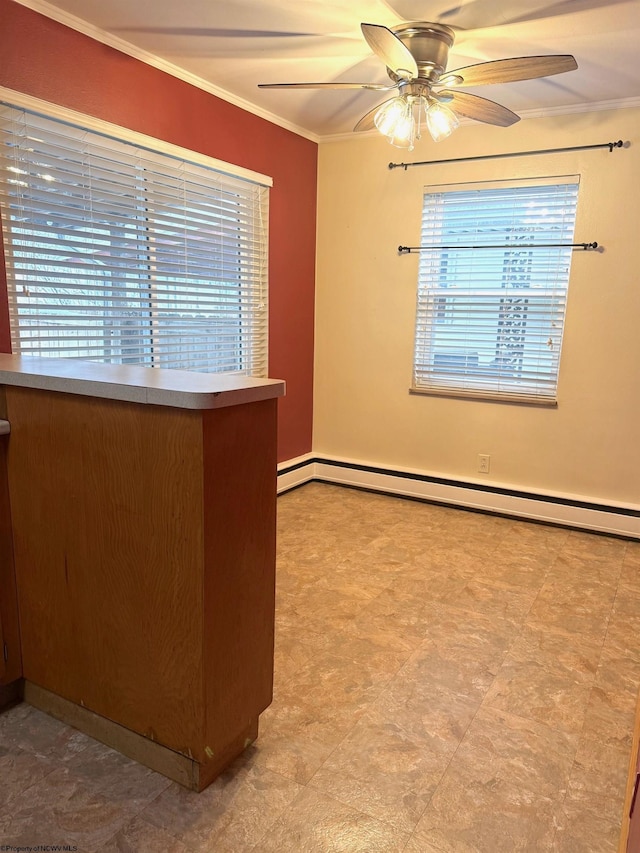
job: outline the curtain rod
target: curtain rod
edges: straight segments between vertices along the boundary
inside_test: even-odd
[[[615,142],[559,148],[533,150],[518,152],[509,152],[496,154],[428,161],[420,161],[408,163],[396,163],[390,162],[387,167],[391,170],[398,168],[402,168],[406,171],[409,167],[474,161],[542,154],[567,152],[572,151],[608,148],[610,153],[616,148],[623,147],[624,142],[620,139]]]
[[[481,249],[510,249],[515,250],[535,248],[554,248],[558,247],[579,248],[586,250],[598,248],[598,242],[569,243],[525,244],[512,243],[508,244],[476,245],[455,245],[451,246],[437,245],[409,247],[405,246],[398,246],[398,254],[406,254],[424,251],[449,250],[468,249],[476,250]]]

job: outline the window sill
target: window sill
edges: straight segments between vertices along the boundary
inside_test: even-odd
[[[494,392],[478,390],[438,388],[420,388],[412,387],[408,390],[411,395],[443,397],[461,399],[468,399],[483,402],[494,402],[533,406],[548,408],[557,408],[558,404],[557,399],[538,396],[531,394],[512,394],[501,392]]]

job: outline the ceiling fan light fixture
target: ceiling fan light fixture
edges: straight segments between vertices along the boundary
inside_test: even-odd
[[[374,123],[377,129],[388,138],[390,143],[396,147],[413,150],[416,134],[416,121],[414,113],[414,99],[402,95],[382,105],[374,117]]]
[[[426,112],[426,121],[428,130],[434,141],[438,142],[450,136],[453,131],[459,127],[459,119],[453,111],[439,102],[434,100],[431,103]]]
[[[547,55],[516,57],[486,61],[447,72],[448,56],[455,39],[455,30],[443,24],[419,21],[400,24],[391,29],[381,24],[361,23],[362,33],[371,50],[385,65],[393,85],[387,86],[377,83],[281,83],[259,84],[260,88],[397,90],[399,95],[382,105],[371,109],[357,121],[354,131],[367,132],[376,128],[395,145],[413,150],[415,140],[419,140],[425,122],[434,141],[445,139],[459,126],[457,111],[468,119],[506,128],[520,120],[518,115],[500,104],[456,88],[538,79],[574,70],[578,67],[573,55]],[[453,110],[446,108],[445,103],[452,104]]]
[[[381,133],[389,138],[400,136],[408,136],[413,119],[411,107],[406,98],[402,96],[398,96],[382,105],[376,113],[374,117],[374,123],[376,127]]]
[[[410,128],[407,130],[403,128],[397,135],[387,137],[390,143],[395,147],[405,149],[412,151],[414,147],[416,137],[415,132],[415,126],[413,123]]]
[[[405,93],[383,104],[374,115],[374,125],[396,147],[413,150],[416,139],[420,139],[422,128],[425,122],[432,138],[437,141],[447,138],[459,125],[459,121],[454,112],[436,100],[430,100],[422,94],[415,95]]]

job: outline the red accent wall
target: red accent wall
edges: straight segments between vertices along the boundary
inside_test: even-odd
[[[52,102],[273,177],[270,201],[270,376],[286,380],[287,396],[279,402],[278,460],[285,460],[311,451],[313,390],[313,356],[317,150],[316,144],[9,0],[0,0],[0,85]],[[0,253],[0,351],[10,351],[4,259]]]

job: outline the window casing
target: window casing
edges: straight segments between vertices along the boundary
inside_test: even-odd
[[[548,245],[573,243],[579,179],[575,175],[556,178],[426,188],[423,208],[416,319],[413,391],[547,404],[555,404],[572,249]]]
[[[0,103],[0,199],[9,294],[13,352],[30,355],[80,358],[104,362],[263,376],[267,374],[268,284],[268,187],[241,175],[228,174],[206,165],[206,159],[194,154],[194,161],[169,153],[19,107]]]

